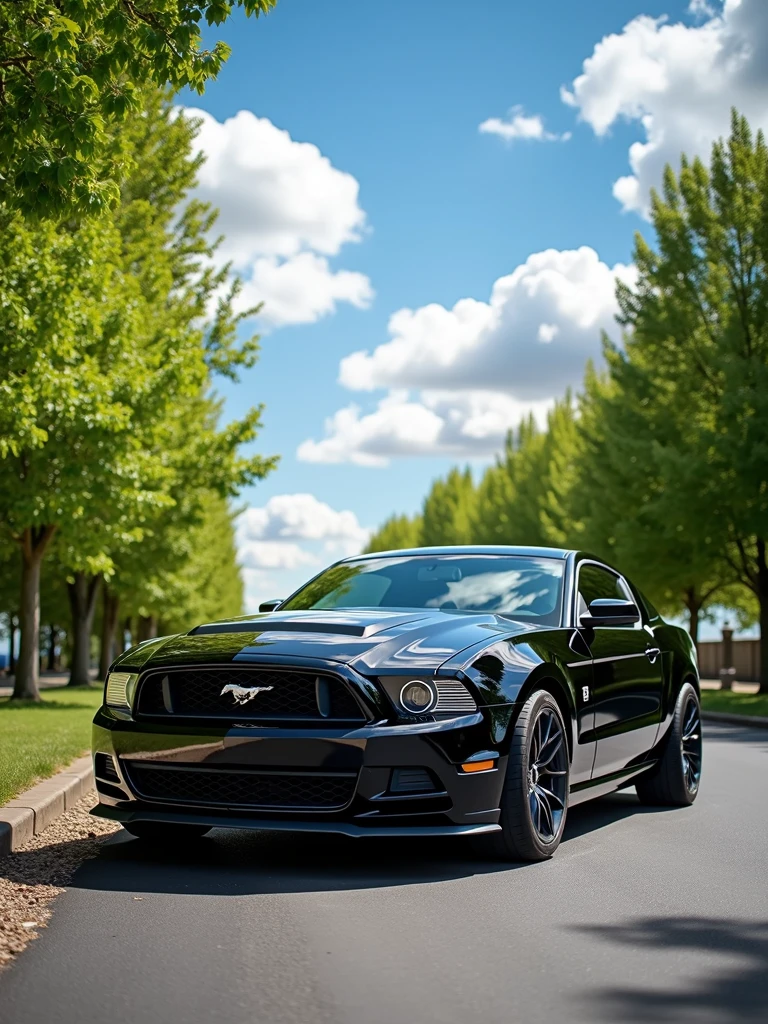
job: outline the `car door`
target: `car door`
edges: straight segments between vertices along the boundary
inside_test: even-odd
[[[661,717],[663,682],[663,660],[650,628],[641,621],[634,625],[585,627],[581,631],[589,646],[593,661],[591,702],[594,713],[594,733],[596,744],[593,778],[620,771],[653,747]],[[603,598],[637,601],[621,576],[601,564],[591,561],[584,561],[579,564],[576,591],[576,622],[594,599]]]

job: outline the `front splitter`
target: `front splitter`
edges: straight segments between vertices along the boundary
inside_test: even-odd
[[[257,831],[302,832],[340,834],[355,838],[364,837],[389,837],[474,836],[501,831],[501,826],[497,824],[414,826],[361,826],[346,822],[302,821],[230,817],[216,815],[206,816],[205,811],[192,814],[183,812],[148,809],[129,810],[100,803],[89,813],[122,823],[145,822],[204,825],[214,828],[243,829]]]

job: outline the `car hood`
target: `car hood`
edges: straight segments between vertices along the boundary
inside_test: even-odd
[[[131,668],[158,667],[183,664],[243,663],[275,659],[283,663],[296,659],[331,661],[352,665],[364,674],[380,671],[393,672],[434,671],[461,651],[486,641],[490,644],[501,636],[512,636],[532,630],[534,626],[497,615],[438,611],[346,610],[342,612],[320,611],[276,612],[198,626],[188,634],[148,641],[126,652],[116,664]]]

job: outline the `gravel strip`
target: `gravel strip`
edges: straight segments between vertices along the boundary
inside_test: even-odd
[[[97,802],[96,793],[92,791],[38,835],[8,856],[0,860],[0,971],[31,942],[38,937],[39,929],[46,925],[51,915],[51,902],[62,892],[77,868],[83,861],[96,855],[105,838],[119,830],[120,824],[91,816],[88,812]]]

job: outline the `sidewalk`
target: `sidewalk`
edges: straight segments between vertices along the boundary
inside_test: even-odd
[[[53,672],[43,671],[40,675],[40,690],[64,686],[67,684],[69,677],[69,672]],[[13,691],[14,676],[0,675],[0,697],[10,697]],[[91,670],[91,675],[92,681],[95,680],[95,673]]]
[[[751,682],[734,682],[732,685],[732,692],[746,694],[756,694],[759,690],[759,683]],[[700,679],[700,685],[702,690],[722,690],[722,685],[720,679]]]

